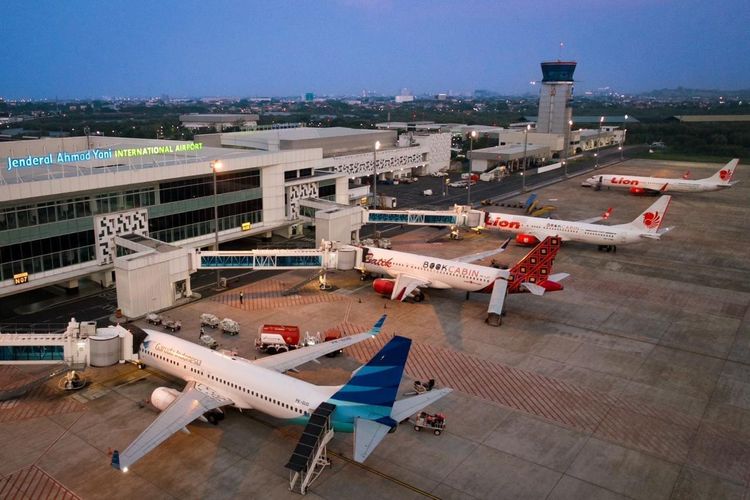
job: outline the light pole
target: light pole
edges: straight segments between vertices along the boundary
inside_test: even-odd
[[[627,131],[627,122],[628,116],[626,113],[624,116],[624,128],[623,133],[621,138],[620,153],[620,160],[623,161],[624,159],[624,146],[625,138]]]
[[[219,236],[218,213],[217,183],[217,171],[222,169],[222,165],[221,161],[215,160],[210,163],[213,176],[214,206],[215,241],[214,250],[219,252]],[[222,288],[220,282],[220,270],[217,266],[216,273],[216,288],[218,289]]]
[[[469,167],[469,176],[467,188],[467,205],[471,207],[471,194],[472,172],[472,158],[471,158],[473,151],[473,141],[475,137],[476,139],[477,133],[475,130],[472,130],[469,135],[470,135],[470,142],[469,163],[468,161]]]
[[[377,183],[377,155],[376,157],[377,152],[380,148],[381,144],[380,141],[376,141],[374,145],[373,156],[373,208],[378,209],[377,189],[376,187]]]
[[[595,156],[595,164],[594,169],[598,168],[599,164],[599,152],[601,140],[601,130],[604,119],[604,118],[605,117],[601,116],[599,121],[599,125],[597,139],[597,146]]]
[[[568,177],[568,170],[567,163],[569,152],[570,139],[570,135],[573,123],[573,121],[569,119],[568,124],[568,129],[565,135],[564,156],[563,162],[564,172],[565,177]]]
[[[525,129],[524,140],[523,164],[522,177],[522,187],[521,192],[524,193],[525,191],[526,168],[527,164],[527,137],[531,126],[532,125],[528,124]]]

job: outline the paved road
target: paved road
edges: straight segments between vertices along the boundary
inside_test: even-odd
[[[40,331],[51,325],[57,327],[66,324],[72,316],[82,320],[106,321],[115,312],[117,301],[115,288],[102,289],[82,279],[79,295],[69,297],[57,297],[43,290],[33,291],[26,294],[0,299],[0,324],[17,324]],[[422,177],[414,184],[392,185],[378,185],[378,192],[385,195],[398,197],[398,208],[415,208],[444,209],[456,204],[467,204],[467,189],[446,187],[446,194],[442,195],[442,187],[445,177]],[[479,182],[471,188],[472,205],[477,206],[481,200],[490,198],[499,199],[517,195],[521,198],[528,195],[521,193],[522,181],[521,174],[517,173],[501,182]],[[234,288],[270,277],[283,271],[224,270],[221,275],[228,278],[228,287]],[[216,280],[215,271],[199,271],[191,276],[192,289],[205,297],[215,294],[213,285]],[[558,169],[527,177],[526,193],[538,187],[564,179],[564,170]],[[586,155],[569,165],[568,175],[576,175],[591,171],[594,167],[594,155]],[[390,235],[408,231],[412,228],[397,225],[369,225],[360,232],[363,237],[371,235],[377,230]],[[615,148],[600,151],[599,163],[603,165],[618,161],[621,153]],[[34,302],[51,303],[38,311],[28,314],[19,314],[19,306]],[[426,189],[432,189],[435,195],[427,198],[421,194]],[[221,247],[241,245],[248,242],[239,240]],[[450,180],[459,180],[460,174],[451,173]]]

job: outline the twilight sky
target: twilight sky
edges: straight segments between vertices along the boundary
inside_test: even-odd
[[[622,92],[637,92],[666,87],[737,89],[750,88],[750,1],[746,0],[416,0],[112,0],[4,0],[0,6],[0,98],[81,98],[107,96],[238,96],[359,94],[364,89],[392,95],[405,87],[417,94],[488,89],[506,93],[538,92],[528,81],[541,79],[540,61],[558,59],[578,61],[576,92],[608,86]]]

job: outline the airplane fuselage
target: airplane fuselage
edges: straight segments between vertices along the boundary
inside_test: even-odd
[[[647,177],[603,174],[588,178],[585,182],[593,186],[599,183],[600,178],[602,187],[606,187],[630,189],[641,189],[656,192],[703,192],[714,191],[730,187],[732,184],[722,184],[706,179],[700,179],[694,180],[688,179]]]
[[[487,213],[486,227],[518,234],[532,234],[538,238],[550,235],[559,237],[564,241],[577,241],[601,245],[613,245],[631,243],[642,240],[642,232],[628,224],[609,226],[588,223],[548,219],[517,215],[497,213]]]
[[[479,291],[487,288],[499,277],[508,278],[508,271],[485,266],[442,259],[377,248],[366,247],[367,252],[363,260],[363,269],[369,273],[376,274],[382,274],[395,277],[402,273],[429,281],[432,288],[445,289],[452,288],[472,292]]]
[[[195,381],[210,387],[224,396],[233,399],[235,408],[254,409],[290,423],[304,423],[318,406],[336,393],[340,386],[318,386],[254,364],[249,360],[236,356],[230,356],[160,332],[144,330],[149,334],[139,350],[139,359],[147,365],[186,381]],[[334,414],[333,422],[336,430],[351,432],[353,423],[350,418],[342,418],[346,412],[341,411],[341,415]]]

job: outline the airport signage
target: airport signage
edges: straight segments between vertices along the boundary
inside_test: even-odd
[[[23,273],[14,274],[13,278],[14,282],[15,285],[19,285],[23,284],[28,283],[29,279],[29,275],[28,272],[21,272]]]
[[[80,162],[95,160],[104,160],[116,158],[125,158],[196,151],[203,149],[203,143],[184,144],[151,146],[139,148],[103,149],[96,148],[72,153],[66,152],[51,153],[44,155],[20,157],[15,158],[7,157],[7,171],[19,168],[28,168]]]
[[[252,225],[250,224],[252,223],[244,222],[241,225],[241,230],[243,231],[247,231],[251,230]]]

